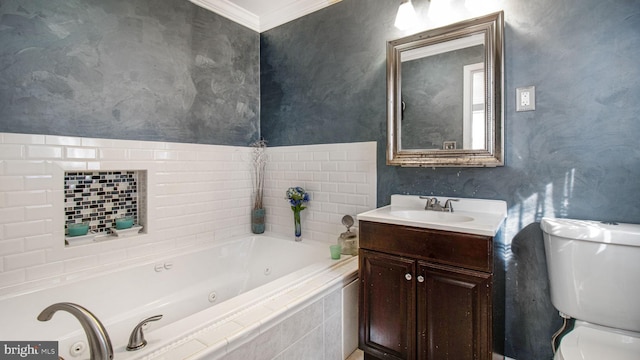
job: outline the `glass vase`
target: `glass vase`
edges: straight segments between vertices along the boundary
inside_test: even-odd
[[[251,213],[251,228],[253,233],[256,234],[260,234],[264,233],[265,229],[265,209],[253,209]]]
[[[294,209],[293,211],[294,217],[295,237],[295,241],[300,241],[302,240],[301,235],[301,228],[300,211],[302,210],[298,210]]]

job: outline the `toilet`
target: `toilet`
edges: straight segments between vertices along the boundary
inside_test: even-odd
[[[544,242],[550,286],[551,300],[554,306],[562,315],[576,320],[573,329],[563,336],[553,360],[640,360],[640,225],[566,219],[542,218],[541,225],[544,236]]]

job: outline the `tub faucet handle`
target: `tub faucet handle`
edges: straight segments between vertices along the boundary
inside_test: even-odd
[[[138,350],[146,346],[147,342],[144,338],[143,328],[148,322],[161,320],[162,315],[156,315],[145,319],[138,323],[131,333],[127,347],[126,346],[127,351],[133,351]]]

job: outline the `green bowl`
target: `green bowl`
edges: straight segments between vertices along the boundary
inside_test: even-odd
[[[124,218],[116,219],[116,229],[118,230],[123,229],[127,229],[132,227],[133,225],[134,219],[131,217],[126,217]]]
[[[89,229],[89,224],[85,223],[75,223],[71,224],[68,224],[67,227],[68,232],[68,236],[72,237],[75,236],[82,236],[87,234]]]

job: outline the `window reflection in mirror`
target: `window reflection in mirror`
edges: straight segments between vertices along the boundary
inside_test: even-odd
[[[485,149],[484,135],[480,136],[479,132],[484,132],[484,125],[474,121],[472,108],[467,109],[475,99],[476,109],[484,103],[478,104],[478,96],[484,97],[483,65],[484,61],[484,38],[482,34],[476,34],[471,36],[401,52],[401,87],[402,109],[400,129],[400,148],[408,150],[429,149]],[[483,89],[481,93],[477,93],[477,88]],[[480,120],[478,115],[476,111],[476,120]],[[478,70],[478,63],[482,68]],[[474,88],[476,93],[474,98]]]

